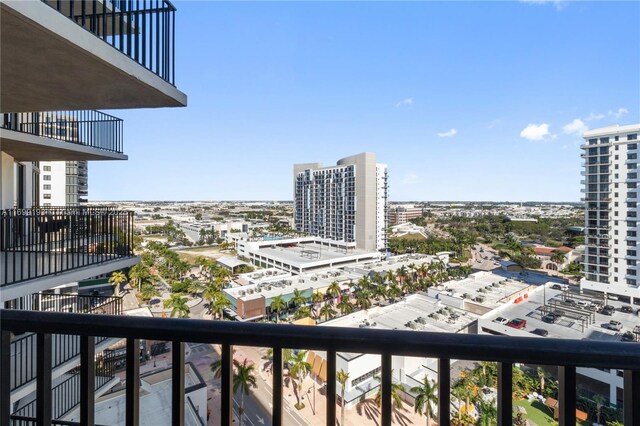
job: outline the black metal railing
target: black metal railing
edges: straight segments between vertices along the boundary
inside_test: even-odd
[[[79,207],[75,208],[50,208],[12,209],[0,211],[0,259],[1,263],[0,287],[40,277],[46,276],[92,265],[100,264],[133,255],[133,212],[99,207]]]
[[[70,372],[70,375],[51,389],[53,406],[52,407],[52,416],[54,421],[66,415],[79,405],[80,401],[81,375],[79,371]],[[112,365],[108,363],[101,362],[101,354],[96,357],[96,364],[94,386],[94,391],[98,391],[112,382],[115,377],[115,372]],[[22,424],[29,425],[33,423],[33,420],[36,416],[37,400],[34,400],[22,406],[12,414],[13,422],[13,426]],[[19,421],[15,420],[19,417]]]
[[[175,7],[167,0],[115,0],[107,1],[85,0],[66,1],[56,0],[41,0],[132,59],[170,84],[175,85]]]
[[[77,144],[112,152],[123,153],[123,120],[100,111],[88,110],[70,110],[68,111],[36,112],[26,112],[4,113],[2,117],[2,128]]]
[[[92,336],[98,335],[126,338],[126,425],[139,424],[139,339],[172,341],[172,377],[179,379],[172,382],[171,425],[184,425],[184,342],[222,344],[221,401],[220,424],[232,425],[233,383],[232,345],[273,347],[273,404],[272,421],[274,425],[283,425],[283,348],[323,350],[327,353],[326,425],[336,425],[336,352],[381,354],[381,425],[390,425],[392,417],[392,356],[426,357],[438,359],[438,425],[450,426],[450,360],[454,359],[498,362],[498,425],[510,425],[512,421],[512,377],[514,363],[558,366],[559,425],[576,425],[576,367],[611,368],[624,370],[624,425],[640,424],[640,345],[614,342],[551,339],[389,330],[244,323],[139,317],[134,321],[124,317],[2,310],[0,314],[2,376],[10,377],[8,352],[13,332],[28,331],[37,333],[40,349],[38,353],[36,420],[41,424],[49,424],[51,420],[51,339],[52,333],[73,333],[81,336],[82,358],[80,371],[82,382],[80,409],[80,424],[94,424],[94,406],[93,381],[95,369]],[[8,382],[3,379],[0,412],[3,420],[11,418]]]
[[[26,333],[13,340],[11,344],[11,349],[10,366],[12,374],[10,378],[10,387],[12,391],[18,389],[36,378],[37,363],[35,354],[38,350],[37,335],[32,333]],[[52,368],[57,368],[79,356],[80,352],[80,336],[64,334],[55,334],[52,339]],[[108,337],[94,337],[95,346],[108,340]]]
[[[31,310],[61,312],[86,313],[101,314],[118,315],[122,314],[122,297],[118,296],[85,295],[73,294],[64,294],[36,293],[29,296],[31,303],[27,310]]]

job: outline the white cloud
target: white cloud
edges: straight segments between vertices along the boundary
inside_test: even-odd
[[[580,135],[589,129],[588,127],[581,119],[577,118],[571,122],[562,127],[565,134],[575,134]]]
[[[407,185],[413,185],[422,183],[422,179],[415,173],[411,172],[405,174],[402,180],[402,184]]]
[[[546,122],[538,125],[536,124],[529,124],[526,128],[521,131],[520,136],[521,137],[532,141],[537,140],[544,140],[549,134],[549,126]]]
[[[398,108],[402,106],[408,106],[413,104],[413,99],[411,98],[406,98],[396,103],[396,108]]]
[[[606,116],[603,114],[596,114],[592,112],[585,120],[588,121],[600,120],[604,118]]]
[[[608,111],[608,114],[613,117],[617,120],[620,119],[621,116],[628,113],[628,110],[625,108],[620,108],[616,111]]]
[[[552,4],[555,8],[555,9],[559,11],[563,9],[567,5],[567,1],[565,0],[519,0],[520,2],[532,5],[541,5]]]
[[[437,135],[440,137],[452,137],[457,134],[457,130],[454,128],[453,128],[448,131],[439,133]]]

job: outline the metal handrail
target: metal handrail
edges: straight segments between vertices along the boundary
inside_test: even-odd
[[[10,330],[34,331],[45,342],[52,333],[70,333],[82,336],[102,335],[127,339],[127,417],[131,422],[138,414],[138,359],[136,355],[139,339],[173,341],[173,377],[182,377],[184,366],[184,342],[222,344],[222,399],[221,424],[231,424],[232,378],[232,345],[267,347],[274,347],[273,396],[273,424],[282,424],[282,348],[295,348],[323,350],[327,352],[327,425],[335,425],[336,377],[336,352],[348,352],[381,354],[381,389],[382,393],[381,424],[391,424],[391,375],[392,355],[438,358],[439,425],[449,426],[450,380],[450,359],[494,361],[498,363],[498,425],[512,424],[512,364],[519,363],[559,366],[560,425],[575,424],[576,382],[576,367],[624,369],[624,405],[625,425],[640,421],[640,406],[628,402],[636,400],[640,383],[640,345],[618,342],[588,341],[561,339],[423,332],[410,331],[245,323],[184,319],[149,318],[139,317],[135,321],[119,316],[10,311],[4,309],[0,312],[3,346],[10,339]],[[172,390],[172,407],[184,407],[184,387],[178,384]],[[181,424],[180,417],[185,415],[178,410],[172,412],[172,421]],[[40,356],[45,360],[49,359],[46,353]],[[47,384],[47,378],[37,378]],[[10,408],[2,406],[5,414]]]

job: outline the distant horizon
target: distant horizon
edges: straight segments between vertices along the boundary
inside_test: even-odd
[[[128,202],[151,203],[223,203],[227,202],[238,203],[248,202],[257,203],[293,203],[293,200],[242,199],[214,200],[141,200],[131,199],[129,200],[88,200],[89,204],[93,202],[100,203],[107,202],[120,203]],[[481,203],[500,204],[504,203],[509,204],[528,204],[532,203],[551,204],[580,204],[585,203],[580,201],[541,201],[537,200],[519,201],[509,201],[503,200],[499,201],[477,200],[421,200],[423,201],[415,200],[390,200],[389,203],[403,203],[407,204],[412,203]]]

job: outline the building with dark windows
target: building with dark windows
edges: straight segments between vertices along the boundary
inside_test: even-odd
[[[638,234],[640,230],[638,219],[638,139],[640,133],[640,124],[623,126],[612,126],[591,130],[584,133],[585,144],[582,145],[584,162],[583,179],[583,187],[585,207],[585,236],[584,277],[581,281],[581,290],[599,292],[628,303],[640,304],[640,275],[639,271]]]

